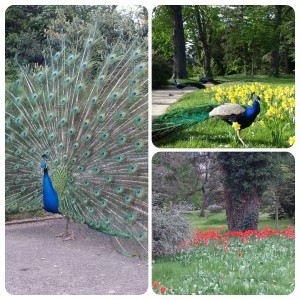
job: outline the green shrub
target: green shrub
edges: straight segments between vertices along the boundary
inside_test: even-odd
[[[156,206],[153,207],[152,218],[152,250],[153,256],[160,256],[173,255],[178,252],[182,247],[178,244],[191,235],[190,226],[187,220],[182,216],[182,212],[184,208],[176,205],[169,210],[162,209]]]
[[[173,63],[171,61],[160,55],[153,54],[152,61],[152,88],[156,89],[168,84],[168,79],[172,78],[172,67]]]

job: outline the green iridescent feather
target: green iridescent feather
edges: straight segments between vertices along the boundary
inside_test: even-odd
[[[173,133],[178,132],[184,129],[192,126],[198,123],[205,121],[209,116],[209,112],[214,108],[219,105],[213,104],[206,104],[193,107],[173,110],[162,115],[158,116],[153,120],[152,125],[152,139],[155,141]]]

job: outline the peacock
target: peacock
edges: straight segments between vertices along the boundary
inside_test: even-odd
[[[110,236],[123,254],[143,256],[147,255],[147,235],[148,213],[147,197],[148,175],[148,131],[147,127],[148,109],[147,41],[144,31],[126,32],[116,32],[111,38],[98,23],[102,16],[96,15],[92,25],[84,24],[76,18],[70,22],[63,15],[52,23],[46,31],[48,46],[43,49],[44,65],[37,65],[33,68],[19,65],[20,77],[11,84],[7,84],[5,122],[6,149],[5,188],[6,194],[5,209],[7,214],[43,209],[48,212],[61,214],[67,218],[67,225],[64,237],[71,235],[68,229],[69,219],[85,224],[90,228]]]
[[[174,79],[174,84],[175,88],[179,89],[180,90],[186,87],[187,86],[181,83],[178,83],[176,79]]]
[[[236,132],[239,139],[245,148],[246,145],[240,136],[240,131],[245,128],[249,127],[255,120],[260,111],[260,97],[256,95],[251,106],[229,103],[221,105],[215,104],[205,104],[193,107],[173,110],[155,118],[152,123],[152,137],[153,141],[161,140],[164,137],[169,136],[184,129],[211,118],[221,119],[231,125],[235,124],[237,125]],[[254,97],[253,93],[250,97]]]

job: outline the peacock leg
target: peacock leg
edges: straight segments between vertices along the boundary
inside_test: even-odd
[[[63,239],[63,241],[74,240],[75,238],[73,232],[73,230],[71,230],[71,234],[69,228],[70,219],[71,218],[67,217],[66,229],[64,233],[58,235],[55,237],[62,237]]]
[[[240,135],[240,129],[239,129],[235,132],[237,132],[237,135],[239,139],[245,148],[247,148],[247,146],[241,138]]]

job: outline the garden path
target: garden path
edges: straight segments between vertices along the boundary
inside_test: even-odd
[[[185,94],[188,93],[198,90],[197,88],[188,86],[181,90],[179,90],[174,87],[168,87],[161,89],[156,90],[152,90],[152,117],[155,117],[164,114],[169,106],[174,103]]]

